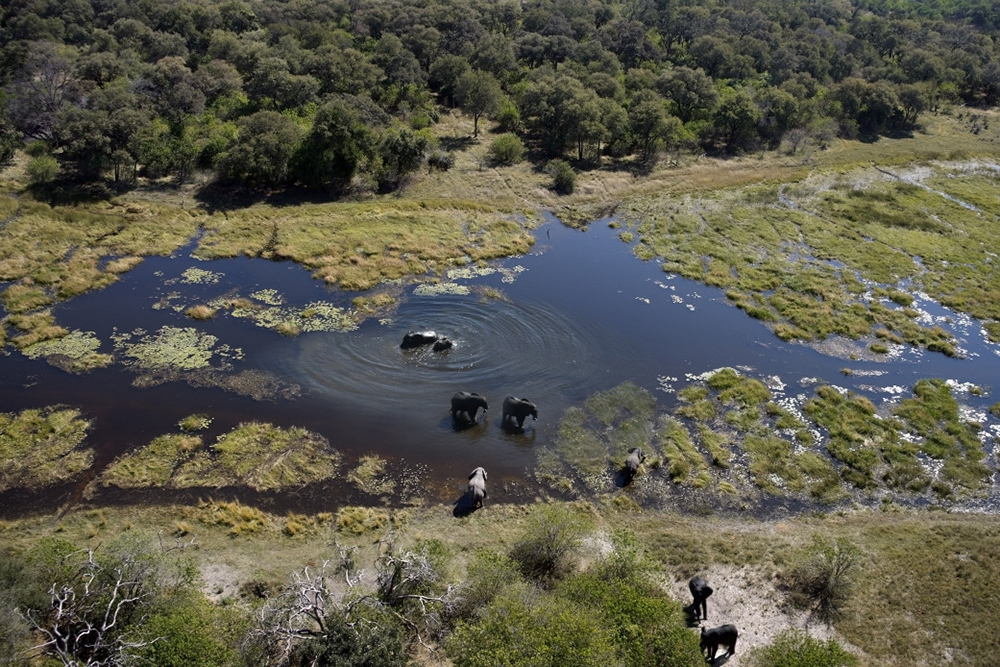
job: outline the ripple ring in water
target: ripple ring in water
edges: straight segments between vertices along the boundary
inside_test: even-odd
[[[587,382],[600,355],[597,332],[583,329],[556,310],[540,305],[526,305],[502,301],[482,301],[466,294],[413,298],[400,309],[395,324],[381,328],[373,335],[369,328],[346,334],[320,334],[303,336],[295,358],[281,365],[307,389],[366,404],[380,411],[390,407],[411,406],[414,392],[442,398],[461,388],[482,393],[499,404],[505,394],[525,396],[560,394]],[[454,348],[436,353],[428,346],[412,350],[401,350],[399,344],[407,330],[432,330],[453,340]]]

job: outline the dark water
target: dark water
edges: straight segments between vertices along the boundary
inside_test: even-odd
[[[195,326],[244,351],[234,370],[259,369],[302,387],[299,398],[257,401],[213,388],[193,388],[179,381],[141,390],[131,386],[136,373],[119,365],[77,377],[16,353],[0,358],[0,412],[61,403],[78,408],[95,421],[89,442],[98,452],[95,473],[121,453],[170,431],[187,415],[206,411],[213,419],[206,441],[248,419],[305,427],[323,434],[350,462],[372,452],[424,477],[432,499],[453,500],[467,472],[480,464],[489,470],[493,499],[523,499],[535,493],[531,473],[537,445],[551,440],[564,409],[628,379],[651,390],[665,407],[674,404],[672,391],[686,385],[689,377],[728,365],[767,381],[778,397],[808,397],[817,381],[867,393],[876,404],[908,393],[919,378],[942,377],[990,388],[1000,372],[997,347],[985,342],[978,322],[949,313],[930,301],[917,300],[929,320],[950,328],[959,336],[966,360],[904,348],[889,362],[846,361],[798,344],[783,343],[759,323],[728,304],[722,292],[662,272],[656,262],[640,262],[603,221],[581,233],[550,220],[537,231],[537,243],[531,254],[495,264],[508,270],[456,283],[501,289],[507,300],[484,300],[475,294],[407,295],[390,322],[369,321],[351,333],[306,333],[292,339],[228,315],[198,324],[169,309],[153,309],[153,304],[172,291],[183,291],[188,303],[209,300],[237,287],[243,296],[257,288],[273,288],[299,307],[319,299],[347,304],[356,294],[329,289],[297,265],[244,258],[202,263],[186,254],[148,260],[117,284],[58,306],[56,319],[67,328],[94,331],[103,342],[115,331]],[[321,487],[261,498],[237,489],[229,493],[263,504],[301,510],[350,499],[354,492],[341,481]],[[487,397],[491,408],[483,425],[456,432],[449,416],[449,397],[457,390],[475,391]],[[79,493],[82,483],[37,495],[16,492],[0,495],[0,514],[56,506]],[[539,420],[528,420],[524,433],[509,433],[499,427],[501,402],[506,394],[529,398],[538,405]],[[404,332],[428,328],[448,336],[456,346],[444,353],[399,350]],[[214,285],[165,284],[193,265],[225,275]],[[187,499],[209,494],[157,492],[108,495],[110,503]],[[994,399],[963,394],[960,399],[981,414]]]

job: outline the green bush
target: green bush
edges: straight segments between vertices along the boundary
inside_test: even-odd
[[[858,663],[857,658],[849,653],[834,640],[820,641],[797,629],[791,629],[782,633],[769,645],[752,651],[750,655],[750,667],[852,667]]]
[[[237,654],[231,647],[236,641],[236,637],[226,637],[217,617],[222,615],[200,594],[192,591],[179,593],[159,602],[156,609],[144,624],[143,633],[150,640],[157,639],[143,648],[141,657],[156,667],[214,667],[234,663]]]
[[[616,655],[609,631],[601,624],[599,616],[590,609],[537,591],[527,586],[519,585],[511,588],[495,600],[475,622],[459,624],[446,642],[446,651],[456,667],[556,667],[603,667],[616,664]]]
[[[511,549],[510,556],[517,564],[522,574],[527,578],[535,580],[543,584],[549,584],[561,578],[575,567],[574,552],[579,545],[585,531],[589,524],[586,520],[565,506],[549,505],[541,505],[536,508],[524,532]]]
[[[508,587],[521,580],[517,564],[505,555],[486,550],[477,551],[467,570],[466,577],[458,587],[454,596],[446,607],[446,618],[459,619],[472,617],[477,611],[486,607]]]
[[[49,155],[40,155],[31,159],[26,168],[30,183],[33,185],[43,185],[49,183],[55,179],[59,170],[59,165],[56,159]]]
[[[520,162],[523,158],[525,151],[525,146],[521,139],[512,133],[504,133],[495,138],[491,143],[488,152],[488,156],[491,162],[498,165],[512,165]]]
[[[685,617],[680,603],[667,597],[665,593],[638,577],[613,580],[589,573],[567,579],[558,590],[559,594],[583,608],[590,610],[601,617],[624,664],[629,667],[699,667],[704,664],[697,635],[687,628]]]
[[[549,162],[546,167],[546,173],[551,176],[553,180],[552,189],[561,194],[567,195],[573,193],[575,189],[576,175],[571,165],[563,160],[556,159]]]
[[[296,649],[288,662],[289,667],[311,667],[315,665],[326,667],[404,667],[411,664],[404,647],[405,632],[398,618],[377,605],[354,604],[347,614],[337,608],[325,618],[325,635],[304,643]]]

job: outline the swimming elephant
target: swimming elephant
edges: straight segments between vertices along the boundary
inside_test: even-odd
[[[432,331],[417,331],[419,332],[410,331],[404,335],[403,341],[400,345],[400,349],[410,349],[420,347],[425,345],[434,344],[440,338],[436,332]]]
[[[631,482],[632,479],[636,474],[640,465],[645,460],[645,454],[641,448],[636,447],[629,450],[625,463],[625,470],[624,472],[627,482]]]
[[[512,417],[516,419],[517,428],[523,428],[523,422],[528,415],[531,415],[533,419],[537,419],[537,409],[535,405],[526,399],[508,396],[503,400],[502,415],[502,423],[505,427],[508,423],[508,419]]]
[[[727,624],[715,628],[707,629],[702,627],[700,645],[701,651],[705,654],[708,661],[714,661],[717,652],[720,645],[725,645],[727,648],[726,656],[730,656],[734,655],[738,636],[738,631],[735,625]]]
[[[474,507],[483,507],[483,501],[487,496],[485,483],[486,485],[487,474],[484,468],[476,467],[469,476],[469,480],[467,488],[467,494]]]
[[[453,420],[458,420],[460,414],[464,413],[467,419],[472,422],[476,422],[476,416],[479,408],[483,408],[484,414],[488,409],[488,405],[486,399],[480,395],[473,392],[460,391],[453,394],[451,401],[451,413]]]
[[[689,589],[693,598],[693,602],[690,608],[696,620],[707,620],[707,599],[714,591],[701,576],[696,576],[689,580]]]
[[[449,349],[453,347],[453,342],[445,336],[441,336],[435,341],[433,345],[432,350],[436,352],[443,351]]]

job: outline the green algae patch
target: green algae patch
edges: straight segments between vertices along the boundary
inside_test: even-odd
[[[99,352],[101,342],[94,332],[86,332],[75,330],[59,338],[39,342],[21,350],[25,356],[34,359],[44,358],[50,364],[71,373],[85,373],[95,369],[110,366],[114,361],[113,355]]]
[[[513,219],[521,212],[459,199],[427,199],[419,201],[388,201],[302,205],[290,213],[287,207],[260,205],[209,217],[195,254],[202,259],[233,257],[240,255],[290,259],[310,268],[316,277],[349,290],[368,289],[386,281],[446,270],[450,265],[491,259],[525,253],[534,241],[525,224]]]
[[[78,410],[51,408],[42,410],[26,410],[19,413],[0,413],[0,491],[16,488],[35,489],[66,481],[90,467],[95,459],[93,450],[81,447],[91,423],[81,418]]]
[[[142,328],[129,333],[114,334],[113,339],[116,350],[126,365],[145,370],[168,369],[182,371],[189,371],[211,367],[213,359],[218,359],[220,364],[224,364],[231,360],[242,358],[242,350],[223,344],[219,345],[216,337],[189,327],[183,328],[163,326],[154,334],[147,334]]]

